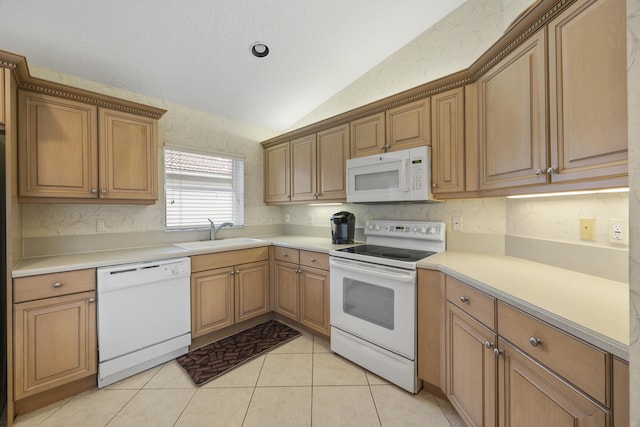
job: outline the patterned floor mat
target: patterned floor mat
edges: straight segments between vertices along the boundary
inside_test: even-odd
[[[275,320],[271,320],[231,336],[215,342],[175,359],[191,377],[196,385],[201,385],[212,380],[243,363],[300,335],[299,332]]]

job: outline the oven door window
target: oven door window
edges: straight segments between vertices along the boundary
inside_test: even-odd
[[[394,293],[392,289],[372,284],[349,278],[345,278],[343,285],[343,311],[345,313],[389,330],[394,330]]]

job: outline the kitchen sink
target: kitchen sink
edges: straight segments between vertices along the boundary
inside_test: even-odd
[[[223,248],[228,246],[232,246],[243,245],[253,243],[261,243],[265,241],[253,238],[243,237],[239,237],[237,238],[232,238],[217,240],[196,241],[190,242],[179,243],[175,243],[174,246],[189,250],[205,249],[210,248]]]

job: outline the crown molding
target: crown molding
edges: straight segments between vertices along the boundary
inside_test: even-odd
[[[9,52],[0,50],[0,67],[7,68],[13,70],[17,83],[19,89],[73,100],[102,107],[148,117],[156,119],[160,119],[166,110],[106,95],[38,78],[31,76],[28,67],[26,57]]]

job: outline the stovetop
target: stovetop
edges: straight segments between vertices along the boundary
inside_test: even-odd
[[[377,257],[406,262],[416,262],[437,252],[430,251],[417,250],[402,248],[397,248],[384,246],[365,244],[338,250],[336,251],[340,252],[375,257]]]
[[[368,220],[365,226],[366,244],[343,249],[330,251],[330,255],[353,260],[415,270],[417,261],[445,250],[445,222],[418,221],[380,220]]]

